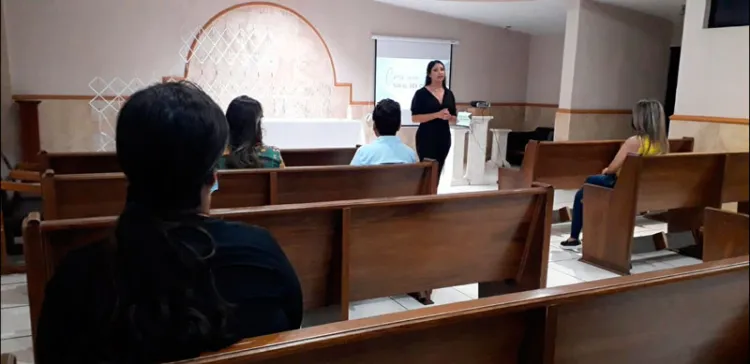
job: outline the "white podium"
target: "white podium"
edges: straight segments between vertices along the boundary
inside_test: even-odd
[[[492,182],[485,179],[485,163],[487,146],[486,144],[489,121],[494,118],[491,116],[472,116],[469,128],[463,127],[453,127],[453,167],[452,186],[469,185],[484,185]],[[466,166],[464,169],[464,152],[465,148],[467,157]],[[468,138],[464,137],[468,132]]]
[[[502,129],[494,128],[489,130],[492,134],[492,141],[491,160],[487,164],[488,168],[510,167],[510,163],[506,161],[507,151],[507,144],[508,134],[513,130],[509,129]]]

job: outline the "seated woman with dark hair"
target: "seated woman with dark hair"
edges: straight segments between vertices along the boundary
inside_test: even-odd
[[[68,254],[47,286],[35,345],[37,363],[149,363],[182,360],[230,346],[241,339],[299,328],[302,320],[302,296],[299,281],[288,259],[269,232],[261,228],[209,217],[210,194],[217,184],[216,165],[226,146],[228,127],[222,109],[206,94],[190,83],[166,83],[149,87],[132,95],[119,112],[116,133],[116,144],[119,163],[128,179],[127,202],[110,239],[92,244]]]
[[[219,166],[220,169],[271,168],[284,168],[284,163],[279,149],[272,146],[264,145],[262,127],[263,109],[259,101],[244,95],[234,99],[227,108],[226,116],[229,126],[229,143],[227,154],[222,159]]]

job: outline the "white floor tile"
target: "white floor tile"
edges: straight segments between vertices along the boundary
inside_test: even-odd
[[[349,312],[349,320],[376,316],[403,311],[407,310],[395,301],[389,298],[379,298],[377,299],[373,299],[355,302],[350,305]]]
[[[552,262],[549,263],[549,268],[584,281],[593,281],[611,278],[620,276],[616,274],[577,260],[564,260],[566,261]]]
[[[690,257],[679,255],[671,255],[661,258],[659,258],[658,261],[673,267],[680,267],[693,265],[702,263],[702,261],[698,259]]]
[[[453,303],[471,300],[469,296],[452,287],[447,287],[433,290],[432,295],[432,299],[435,305],[440,305]]]
[[[454,288],[463,294],[467,296],[472,299],[478,299],[478,285],[478,283],[471,284],[452,287]]]
[[[652,272],[667,269],[671,269],[675,267],[659,261],[653,260],[643,260],[641,261],[633,261],[632,264],[633,266],[631,270],[631,274],[636,274],[641,273]]]
[[[578,259],[582,256],[578,252],[571,250],[564,250],[558,246],[552,245],[551,244],[549,254],[549,261],[552,262],[574,259]]]
[[[33,364],[34,362],[32,345],[32,341],[30,335],[25,337],[3,340],[0,343],[0,352],[14,354],[16,357],[18,364]]]
[[[1,333],[0,338],[4,340],[7,339],[28,336],[31,334],[30,325],[29,306],[20,306],[22,307],[6,308],[0,309],[1,317]]]
[[[1,280],[2,285],[9,284],[26,283],[26,275],[24,274],[13,274],[9,275],[4,275],[0,276],[0,282]]]
[[[574,277],[568,275],[553,269],[548,269],[547,280],[547,287],[555,287],[573,284],[582,283],[583,281]]]
[[[397,296],[390,297],[405,309],[408,310],[412,310],[424,308],[429,307],[422,304],[410,296],[406,295],[401,295]]]
[[[333,306],[329,307],[325,307],[307,311],[304,312],[302,323],[300,327],[304,328],[322,325],[329,323],[336,322],[341,320],[341,313],[340,306]]]
[[[26,283],[19,283],[17,284],[5,284],[0,287],[0,298],[2,303],[1,308],[8,308],[28,305],[28,298],[27,287]]]

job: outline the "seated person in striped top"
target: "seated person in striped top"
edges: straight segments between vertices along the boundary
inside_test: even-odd
[[[262,126],[263,110],[260,102],[252,98],[243,95],[234,99],[227,108],[226,117],[229,127],[229,143],[227,153],[219,162],[219,169],[273,168],[283,168],[284,164],[280,150],[275,147],[264,144]]]
[[[375,134],[378,138],[371,144],[360,147],[355,154],[350,164],[357,166],[389,164],[394,164],[417,163],[418,159],[416,152],[404,144],[396,134],[400,128],[401,124],[401,108],[399,103],[390,99],[384,99],[377,104],[373,112],[372,117],[374,124],[374,130]]]

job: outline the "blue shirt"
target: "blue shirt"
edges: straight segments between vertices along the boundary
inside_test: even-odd
[[[396,136],[381,136],[372,143],[368,145],[362,146],[358,149],[350,164],[354,166],[378,165],[385,164],[396,164],[417,163],[418,159],[417,155],[412,149],[407,146]]]

